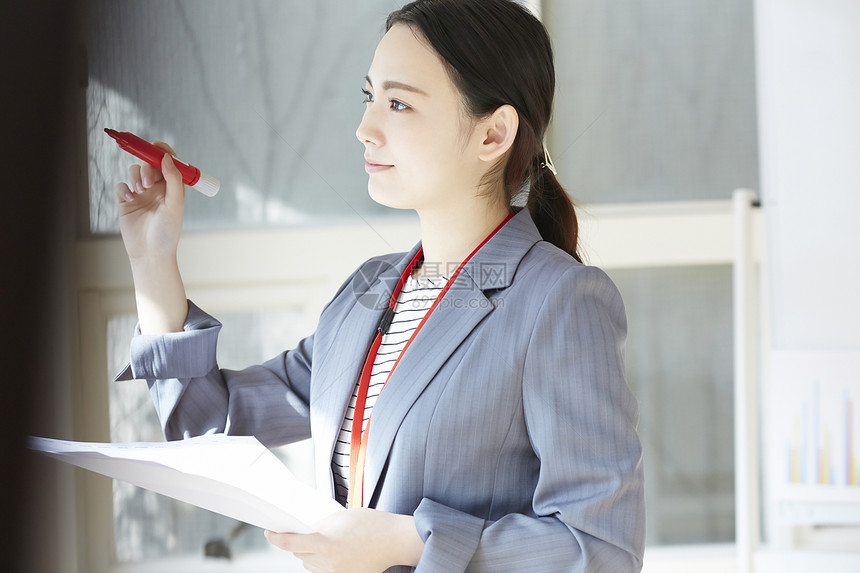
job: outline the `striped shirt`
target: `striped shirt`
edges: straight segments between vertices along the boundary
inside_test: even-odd
[[[408,276],[395,304],[393,319],[387,333],[383,335],[381,343],[372,368],[363,417],[363,428],[367,428],[372,409],[389,374],[407,342],[447,282],[447,276],[417,279]],[[357,382],[334,448],[332,462],[336,499],[346,504],[348,495],[349,470],[352,426],[359,387]]]

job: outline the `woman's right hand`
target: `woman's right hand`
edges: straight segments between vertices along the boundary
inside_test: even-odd
[[[127,253],[132,262],[138,259],[152,259],[175,258],[183,221],[185,190],[181,175],[170,157],[176,154],[170,146],[162,142],[153,143],[166,152],[162,160],[161,170],[146,164],[134,164],[129,169],[129,183],[119,183],[115,188],[119,203],[119,216],[120,230]]]
[[[134,282],[140,331],[145,334],[151,334],[181,331],[187,314],[187,300],[177,260],[177,249],[183,221],[185,193],[182,177],[172,160],[173,150],[164,142],[154,142],[155,145],[165,150],[160,170],[149,165],[133,165],[129,170],[129,184],[117,184],[116,191],[119,202],[120,228],[124,244],[129,257]]]

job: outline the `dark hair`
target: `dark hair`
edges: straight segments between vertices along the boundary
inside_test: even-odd
[[[543,137],[551,116],[555,85],[555,75],[551,43],[543,24],[525,8],[511,0],[416,0],[391,13],[386,20],[386,31],[396,24],[405,24],[421,34],[447,64],[449,75],[461,94],[467,112],[474,117],[485,117],[503,105],[511,105],[519,114],[519,127],[501,177],[508,206],[519,191],[528,186],[527,207],[543,239],[559,247],[581,262],[577,249],[578,224],[573,204],[553,173],[544,163]],[[489,175],[498,177],[497,170],[491,170]]]

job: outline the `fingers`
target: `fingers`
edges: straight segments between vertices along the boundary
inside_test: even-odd
[[[141,184],[141,188],[133,187],[138,194],[144,191],[142,190],[148,189],[163,179],[163,175],[162,170],[145,163],[141,166],[137,165],[133,166],[139,168],[140,175],[139,177]],[[165,142],[157,141],[152,144],[174,156],[176,155],[172,147]]]
[[[128,185],[131,190],[136,193],[141,193],[145,190],[142,185],[141,174],[141,166],[138,164],[132,164],[128,170]]]
[[[149,189],[163,179],[163,175],[161,170],[146,163],[142,165],[137,165],[140,169],[140,178],[142,186],[141,190],[138,192],[143,192],[144,189]]]
[[[118,186],[115,190],[117,196],[120,201],[130,202],[134,200],[135,195],[140,194],[151,188],[162,181],[167,180],[164,173],[165,165],[163,160],[161,168],[151,166],[147,163],[142,164],[132,164],[128,170],[128,185]],[[156,146],[170,154],[175,156],[175,153],[171,146],[163,142],[158,141],[153,143]],[[171,173],[177,174],[179,186],[181,183],[181,176],[170,161]],[[176,180],[174,180],[174,187],[178,186]]]
[[[131,202],[134,200],[134,196],[129,187],[124,183],[120,183],[115,186],[115,192],[120,203],[125,202]]]
[[[179,208],[184,204],[185,190],[182,175],[176,167],[170,154],[166,153],[162,159],[162,172],[167,185],[166,198],[167,203],[173,208]]]
[[[144,192],[163,179],[162,171],[146,163],[142,165],[138,164],[132,164],[128,169],[129,185],[130,189],[139,194]]]
[[[318,535],[314,534],[278,533],[266,530],[264,534],[268,542],[281,549],[296,554],[315,553],[319,550]]]
[[[132,164],[128,169],[128,185],[122,183],[116,187],[116,193],[121,202],[133,202],[136,196],[143,193],[163,178],[160,171],[154,169],[148,165],[142,166],[138,164]],[[157,173],[157,177],[152,175],[153,170]]]
[[[318,553],[322,549],[320,536],[316,534],[278,533],[266,530],[264,534],[269,543],[285,551],[291,552],[295,557],[301,561],[305,570],[311,573],[322,573],[332,569],[321,565],[326,562],[326,558]]]

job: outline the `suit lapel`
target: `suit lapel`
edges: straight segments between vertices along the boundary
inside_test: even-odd
[[[357,274],[347,288],[351,289],[355,301],[344,319],[333,327],[338,331],[329,334],[333,342],[325,352],[320,353],[314,365],[315,379],[311,398],[314,415],[311,420],[317,472],[317,484],[321,489],[326,482],[331,488],[330,464],[339,431],[357,381],[383,312],[387,306],[394,288],[408,263],[418,250],[418,244],[393,265],[383,261],[379,264],[372,263],[363,268],[365,275]]]
[[[403,355],[380,395],[372,412],[364,481],[364,496],[365,504],[371,500],[380,478],[390,449],[402,421],[414,403],[442,366],[474,329],[492,310],[486,297],[468,275],[461,272],[457,280],[431,315]]]
[[[443,365],[486,316],[493,312],[493,307],[483,290],[505,288],[510,285],[517,267],[525,253],[541,238],[525,208],[490,239],[470,260],[403,355],[378,399],[372,413],[364,480],[364,501],[368,504],[377,488],[396,434],[406,414]]]

